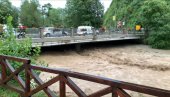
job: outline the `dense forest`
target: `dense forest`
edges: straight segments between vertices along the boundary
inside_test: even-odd
[[[104,17],[104,26],[106,26],[108,28],[115,28],[115,25],[116,27],[118,21],[121,21],[125,23],[124,27],[127,28],[134,29],[135,27],[135,25],[142,25],[142,26],[145,30],[145,32],[149,33],[148,37],[146,38],[146,42],[155,48],[160,48],[169,49],[170,47],[170,0],[112,0],[112,2]],[[113,16],[117,17],[116,18],[116,20],[113,20]]]

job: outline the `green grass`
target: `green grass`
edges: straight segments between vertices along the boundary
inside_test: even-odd
[[[1,96],[0,97],[18,97],[20,96],[16,93],[12,91],[11,91],[8,89],[1,87],[0,88],[0,94]]]
[[[6,88],[2,87],[0,87],[0,97],[20,97],[19,94]],[[42,91],[39,92],[32,96],[33,97],[49,97]]]

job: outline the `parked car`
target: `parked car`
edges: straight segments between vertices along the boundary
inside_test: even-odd
[[[61,28],[47,27],[44,28],[40,31],[44,31],[42,32],[45,37],[56,37],[65,36],[69,34]]]
[[[89,26],[79,26],[77,30],[77,34],[80,35],[84,35],[93,34],[94,28],[95,27]]]

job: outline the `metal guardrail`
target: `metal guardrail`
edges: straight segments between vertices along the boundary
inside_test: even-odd
[[[108,30],[110,29],[104,31],[100,30],[95,29],[97,30],[95,31],[94,29],[93,34],[102,35],[118,34],[129,34],[140,35],[144,33],[143,31],[139,32],[141,31],[130,30],[132,31],[124,30],[125,31],[121,30],[116,31],[112,30]],[[42,30],[38,28],[27,28],[25,31],[25,36],[23,38],[26,36],[26,37],[33,38],[40,38],[44,37],[45,38],[47,37],[43,31],[42,33]],[[64,36],[68,36],[72,37],[77,36],[77,28],[57,28],[55,29],[59,29],[63,32],[61,33],[67,32],[67,34],[65,34],[67,35],[63,34]],[[16,32],[14,33],[19,33],[16,35],[20,35],[18,30],[16,28]],[[48,32],[50,34],[54,33],[52,32]],[[57,35],[55,37],[59,37]],[[54,36],[52,34],[53,38]],[[47,31],[46,33],[47,35]],[[20,38],[22,38],[21,36]],[[96,32],[97,31],[99,32]]]
[[[8,88],[18,93],[23,97],[30,97],[36,93],[42,90],[49,96],[47,97],[57,97],[55,93],[48,88],[51,85],[57,82],[59,82],[60,86],[59,89],[60,87],[59,97],[66,97],[66,85],[67,85],[80,97],[100,97],[110,93],[112,93],[112,97],[131,97],[125,90],[135,91],[135,92],[147,94],[160,97],[170,97],[170,91],[156,88],[140,85],[135,84],[121,81],[111,79],[102,77],[85,74],[61,69],[57,69],[45,67],[38,66],[32,65],[29,63],[32,62],[28,59],[26,59],[14,57],[2,55],[0,55],[1,77],[0,80],[0,86],[3,86]],[[107,88],[103,89],[92,94],[88,95],[84,92],[72,81],[70,77],[83,80],[101,84],[109,86]],[[44,83],[34,71],[34,70],[38,70],[43,72],[54,73],[52,74],[57,74],[58,76],[53,78],[50,80]],[[24,63],[16,70],[14,69],[9,62],[10,60]],[[6,84],[13,78],[18,81],[21,88],[19,88],[9,85],[11,84]],[[35,80],[35,81],[39,86],[33,89],[32,87],[31,89],[30,82],[31,78]],[[25,70],[25,81],[18,75],[22,70]],[[11,73],[10,75],[6,74],[8,69]]]

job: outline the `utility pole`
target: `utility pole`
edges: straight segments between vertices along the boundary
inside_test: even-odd
[[[98,29],[99,22],[98,11],[98,0],[96,0],[96,28],[93,29],[93,39],[97,38],[96,37],[96,29]]]
[[[43,27],[46,27],[44,26],[45,22],[45,16],[44,18],[45,12],[45,6],[42,6],[42,10],[43,20]]]
[[[40,34],[40,38],[44,38],[43,31],[41,30],[43,30],[45,26],[44,27],[45,21],[44,15],[45,13],[45,6],[42,6],[42,10],[43,22],[43,28],[41,28]]]
[[[115,0],[116,7],[115,12],[115,32],[117,28],[117,11],[118,9],[117,4],[117,0]]]
[[[97,0],[96,1],[96,11],[97,9],[96,14],[96,16],[97,18],[96,17],[97,21],[96,27],[98,27],[98,4]]]

